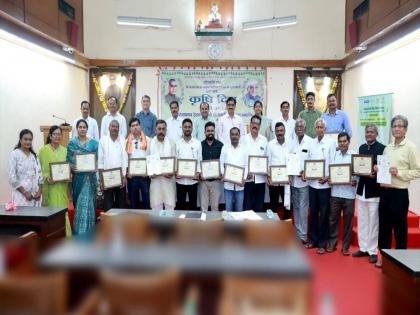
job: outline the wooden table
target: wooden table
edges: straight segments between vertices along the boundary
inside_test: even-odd
[[[22,235],[30,231],[34,231],[39,235],[41,248],[44,249],[48,247],[59,239],[65,237],[65,215],[67,208],[30,207],[20,206],[15,210],[6,211],[4,206],[0,206],[0,235]]]
[[[382,250],[384,283],[383,290],[383,308],[382,312],[384,315],[401,314],[420,315],[420,250],[397,250],[385,249],[387,250]]]

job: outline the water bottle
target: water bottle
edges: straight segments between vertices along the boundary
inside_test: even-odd
[[[274,218],[274,214],[272,210],[270,209],[269,208],[266,212],[266,214],[267,218],[272,219]]]

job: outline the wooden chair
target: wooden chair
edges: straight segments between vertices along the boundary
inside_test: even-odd
[[[175,226],[175,242],[179,244],[186,245],[201,244],[220,245],[224,238],[224,231],[223,220],[217,219],[209,221],[189,220],[185,220],[181,219],[183,220],[178,220]]]
[[[238,276],[226,276],[223,281],[223,290],[219,305],[219,314],[222,315],[277,315],[281,314],[298,315],[305,315],[309,314],[309,303],[310,285],[308,280],[296,279],[291,278],[287,279],[258,278],[254,277]]]
[[[67,310],[67,285],[65,273],[55,273],[53,274],[45,274],[28,277],[7,276],[0,279],[0,314],[50,315],[58,315],[65,314]]]
[[[245,243],[250,246],[261,247],[279,247],[286,248],[298,246],[300,245],[297,238],[293,225],[289,222],[280,221],[272,222],[249,221],[245,223]]]
[[[153,236],[150,230],[149,225],[149,216],[147,215],[131,213],[125,214],[116,215],[111,216],[106,213],[102,214],[96,237],[99,242],[110,242],[115,235],[117,228],[122,235],[124,241],[128,243],[144,242],[148,240]]]

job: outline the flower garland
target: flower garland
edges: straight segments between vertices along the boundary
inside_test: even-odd
[[[306,109],[307,107],[305,94],[300,77],[297,73],[296,77],[297,81],[297,85],[299,96],[304,107]],[[335,93],[338,85],[339,79],[339,75],[336,75],[336,76],[333,81],[330,88],[329,93]]]
[[[93,72],[92,74],[92,78],[98,97],[105,112],[108,112],[109,110],[105,99],[104,94],[100,86],[97,78],[95,74]],[[131,86],[132,82],[133,74],[134,73],[130,72],[128,77],[128,81],[123,92],[123,96],[120,102],[119,101],[120,105],[119,110],[121,113],[125,105]]]

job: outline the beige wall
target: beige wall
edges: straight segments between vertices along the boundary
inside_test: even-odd
[[[18,141],[18,135],[21,129],[28,128],[34,132],[34,148],[37,152],[43,143],[42,134],[39,129],[40,125],[60,124],[60,121],[52,117],[53,114],[67,118],[70,122],[80,114],[79,108],[80,100],[88,98],[88,77],[86,71],[74,67],[0,39],[0,49],[2,58],[0,58],[0,125],[4,127],[0,137],[0,204],[10,200],[10,187],[7,180],[7,165],[10,152]]]
[[[398,114],[404,115],[408,118],[409,124],[407,137],[416,144],[418,149],[420,149],[420,139],[419,135],[420,125],[420,106],[419,102],[420,98],[420,60],[418,56],[420,55],[420,39],[412,43],[387,54],[369,61],[357,67],[351,69],[345,72],[343,78],[343,102],[345,110],[349,115],[354,133],[354,139],[358,139],[358,131],[356,128],[357,114],[357,97],[362,96],[386,93],[393,93],[393,115]],[[420,180],[415,180],[410,187],[410,208],[420,214]],[[359,143],[352,143],[353,147],[357,148]]]

